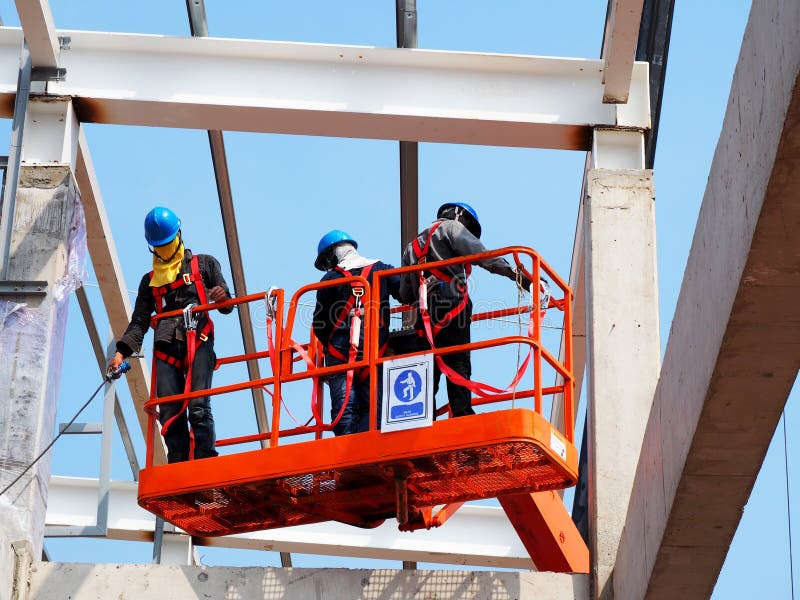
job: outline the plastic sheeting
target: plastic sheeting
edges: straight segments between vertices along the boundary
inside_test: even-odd
[[[60,223],[52,223],[54,229],[43,232],[55,247],[51,260],[64,264],[61,276],[50,282],[47,296],[40,301],[16,302],[0,299],[0,392],[4,397],[0,404],[0,490],[23,471],[52,439],[54,429],[70,294],[80,285],[85,276],[87,251],[84,213],[72,180],[70,176],[56,189],[29,190],[30,196],[41,195],[50,205],[59,203]],[[41,552],[48,484],[50,472],[49,452],[18,482],[0,498],[0,526],[10,541],[26,539],[32,543],[35,556]],[[46,374],[46,383],[41,382],[41,374]]]

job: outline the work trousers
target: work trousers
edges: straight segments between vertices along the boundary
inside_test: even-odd
[[[210,406],[210,398],[206,396],[193,399],[189,402],[188,410],[181,411],[182,403],[176,402],[159,405],[159,419],[162,425],[175,415],[181,413],[170,425],[164,437],[168,452],[168,463],[174,463],[189,460],[190,438],[188,425],[190,425],[194,436],[194,458],[198,459],[217,456],[214,422]],[[198,346],[192,368],[192,391],[210,388],[216,359],[213,347],[213,340],[211,339]],[[163,397],[184,393],[186,374],[182,368],[177,368],[160,359],[156,359],[157,397]],[[182,361],[185,357],[185,343],[171,345],[166,352]]]
[[[336,436],[368,431],[370,427],[369,414],[370,390],[370,377],[362,377],[364,371],[356,371],[353,375],[350,394],[340,420],[333,429]],[[331,423],[335,420],[345,402],[347,371],[328,377],[331,400]],[[326,366],[340,365],[347,362],[326,353]],[[380,416],[381,404],[381,373],[379,368],[377,386],[378,386],[377,413]],[[346,356],[349,350],[339,349]]]
[[[440,330],[434,337],[434,345],[438,348],[442,348],[469,343],[471,339],[470,326],[472,311],[472,302],[468,301],[463,311]],[[471,404],[471,393],[468,388],[455,384],[448,379],[447,384],[448,399],[453,417],[457,417],[475,414]],[[442,355],[442,359],[445,364],[466,379],[471,379],[471,357],[469,352],[461,352]],[[455,306],[455,302],[440,302],[433,296],[428,299],[432,325],[440,321]],[[417,323],[417,328],[420,333],[419,344],[419,350],[426,350],[430,348],[420,317]],[[434,396],[438,392],[441,373],[438,363],[434,360]]]

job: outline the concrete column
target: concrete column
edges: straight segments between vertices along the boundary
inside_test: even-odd
[[[612,574],[647,421],[660,368],[660,359],[655,230],[654,190],[651,171],[640,169],[591,169],[587,174],[584,217],[587,299],[588,407],[590,552],[592,556],[594,598],[613,598]]]
[[[61,370],[69,295],[82,275],[81,259],[85,256],[85,229],[73,173],[77,136],[77,122],[69,99],[32,99],[27,114],[10,249],[9,280],[42,280],[48,283],[46,296],[0,297],[0,389],[8,392],[0,407],[0,489],[4,488],[28,466],[52,440]],[[0,524],[10,542],[28,541],[34,556],[41,556],[50,466],[49,453],[0,498]]]

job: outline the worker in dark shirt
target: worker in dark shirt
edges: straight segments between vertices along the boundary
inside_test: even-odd
[[[353,292],[358,293],[358,289],[348,284],[318,289],[312,327],[316,336],[325,347],[325,365],[330,366],[351,362],[351,321],[357,302]],[[333,230],[323,236],[318,245],[315,267],[326,272],[321,281],[360,275],[372,285],[372,272],[395,268],[378,260],[364,258],[357,251],[358,244],[349,234],[340,230]],[[345,400],[347,389],[347,373],[343,372],[328,377],[331,397],[331,419],[333,423],[345,404],[340,420],[333,428],[335,435],[369,431],[369,386],[368,370],[352,374],[349,399]],[[379,352],[382,353],[387,343],[390,317],[389,296],[399,298],[400,276],[382,277],[379,294],[380,307]],[[357,343],[358,352],[353,360],[361,360],[363,356],[364,330],[363,326]],[[378,390],[378,415],[381,407],[380,375],[379,371]]]
[[[109,370],[116,369],[124,359],[140,349],[153,314],[183,309],[189,306],[223,301],[231,297],[218,261],[210,255],[195,255],[184,247],[178,217],[168,208],[156,207],[147,214],[145,220],[145,237],[153,257],[153,270],[141,278],[130,324],[116,345],[117,352],[109,364]],[[210,389],[215,362],[213,325],[207,313],[195,313],[195,330],[190,336],[183,316],[161,319],[156,323],[153,346],[155,359],[157,398],[184,393],[187,389],[186,374],[191,367],[191,390]],[[208,396],[192,399],[186,408],[179,402],[160,404],[159,414],[170,463],[188,460],[190,451],[190,432],[187,426],[187,415],[194,439],[194,459],[216,456],[214,422]],[[187,338],[195,337],[195,354],[191,366],[187,364]],[[227,314],[232,311],[232,306],[218,311]]]
[[[437,212],[437,220],[421,232],[405,249],[402,258],[402,266],[427,263],[480,253],[487,251],[480,240],[481,228],[476,211],[465,202],[444,203]],[[472,303],[468,295],[467,281],[471,269],[470,265],[455,265],[422,272],[427,284],[427,300],[434,346],[440,348],[469,343]],[[471,404],[471,393],[469,389],[448,379],[447,386],[450,408],[454,417],[475,414]],[[501,257],[476,262],[482,268],[515,281],[525,290],[529,289],[530,281]],[[419,271],[402,275],[400,293],[401,301],[407,304],[418,303],[420,280]],[[445,365],[467,380],[471,377],[471,360],[469,352],[441,355]],[[431,348],[419,312],[416,322],[420,350]],[[434,396],[438,390],[441,372],[438,362],[434,361]]]

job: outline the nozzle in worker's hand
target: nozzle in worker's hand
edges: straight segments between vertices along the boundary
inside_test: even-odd
[[[106,375],[107,379],[118,379],[122,374],[130,369],[130,364],[125,361],[123,355],[118,351],[109,362]],[[121,370],[123,364],[127,365],[127,369]]]
[[[120,378],[126,372],[130,371],[131,367],[130,363],[127,361],[122,361],[116,368],[109,371],[106,375],[107,379],[111,379],[115,380]]]

